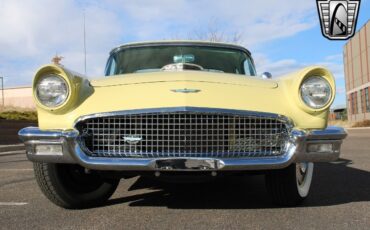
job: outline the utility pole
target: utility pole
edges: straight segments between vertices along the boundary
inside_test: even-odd
[[[4,92],[4,82],[3,77],[0,77],[1,78],[1,82],[2,96],[2,106],[5,107],[5,103]]]
[[[85,74],[84,72],[85,76],[86,76],[86,64],[87,66],[86,61],[87,63],[86,58],[86,24],[85,9],[83,12],[83,36],[84,42],[83,40],[84,48],[84,70]]]

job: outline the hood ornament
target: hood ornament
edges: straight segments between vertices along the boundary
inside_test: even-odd
[[[200,89],[190,89],[185,88],[181,89],[171,89],[172,92],[179,93],[197,93],[201,91]]]

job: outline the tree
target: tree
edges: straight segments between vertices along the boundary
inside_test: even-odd
[[[51,60],[53,64],[61,66],[63,65],[61,63],[60,64],[61,60],[65,57],[59,56],[57,53]]]
[[[226,31],[221,28],[219,22],[218,24],[216,20],[213,20],[208,23],[206,27],[202,27],[195,29],[191,32],[188,32],[186,38],[189,40],[198,40],[214,42],[225,42],[230,43],[239,44],[243,43],[243,35],[241,32],[237,31]],[[179,36],[179,34],[171,35],[171,39],[180,40],[184,37],[183,36]]]
[[[202,40],[214,42],[225,42],[238,44],[242,43],[242,37],[243,37],[241,32],[234,31],[230,32],[226,32],[220,28],[216,22],[212,23],[209,23],[207,27],[204,29],[198,29],[194,31],[195,32],[188,37],[192,40]]]

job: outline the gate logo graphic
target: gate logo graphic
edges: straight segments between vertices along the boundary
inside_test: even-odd
[[[323,36],[331,40],[344,40],[348,39],[353,36],[356,29],[357,19],[358,14],[360,5],[360,0],[317,0],[318,13],[320,18],[321,28]]]

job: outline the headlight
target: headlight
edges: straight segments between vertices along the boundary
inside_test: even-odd
[[[61,77],[55,74],[49,74],[40,78],[40,79],[36,86],[36,92],[37,98],[42,105],[49,107],[57,107],[64,103],[68,97],[69,93],[69,88],[67,82]]]
[[[328,81],[321,77],[317,76],[311,76],[313,77],[309,77],[301,83],[300,91],[301,97],[305,104],[310,107],[314,109],[319,109],[325,107],[330,100],[332,95],[332,90],[330,85]]]

